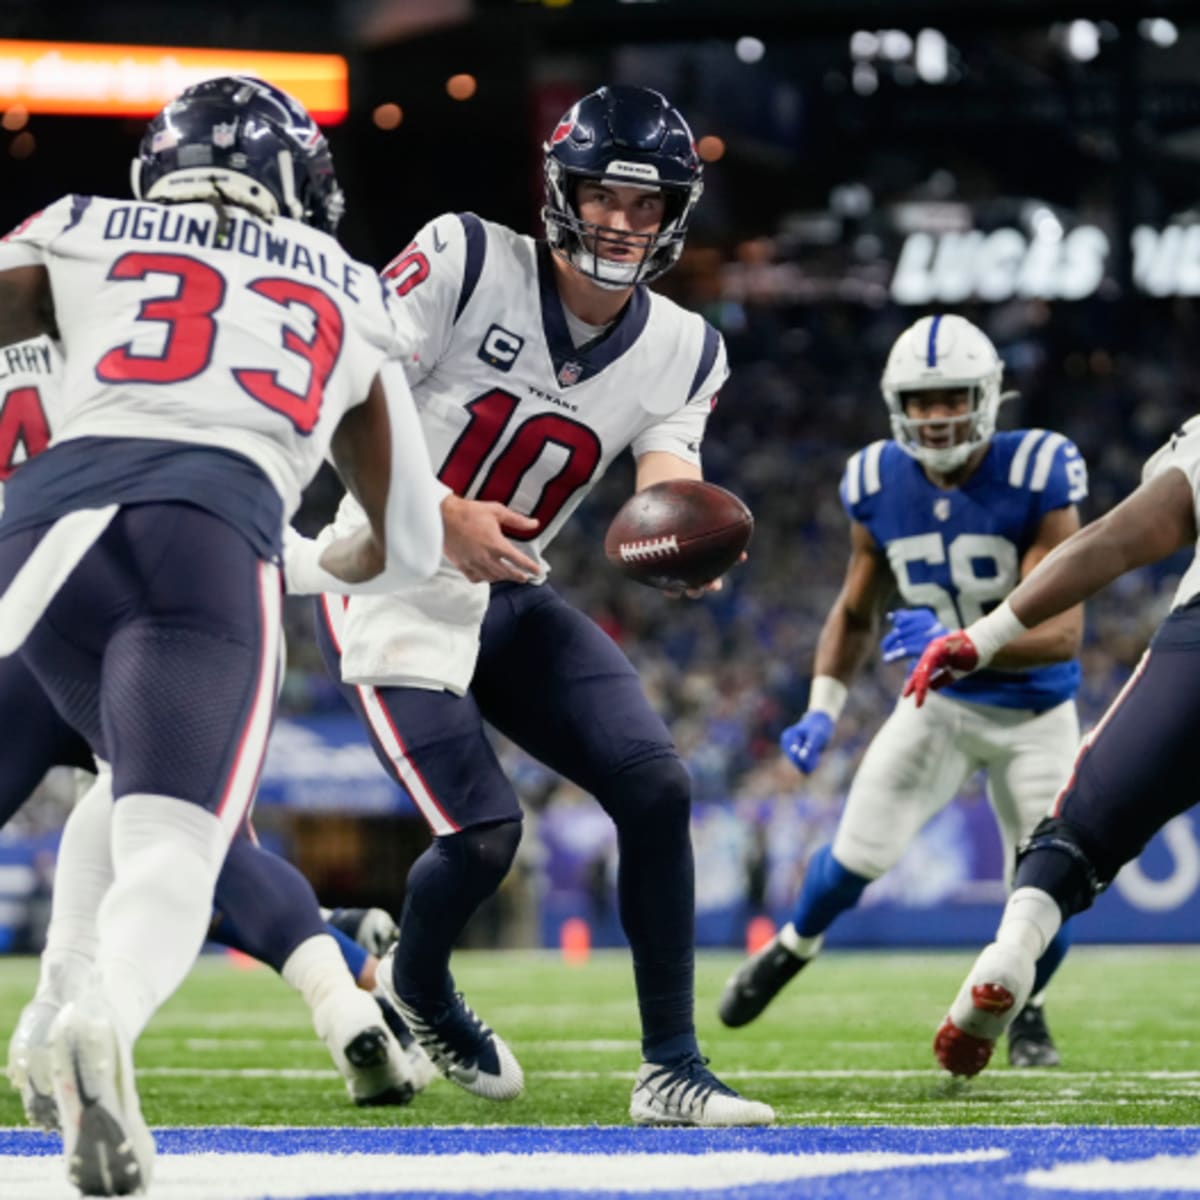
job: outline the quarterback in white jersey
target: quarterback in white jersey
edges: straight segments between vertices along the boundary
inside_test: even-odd
[[[1200,677],[1195,668],[1200,642],[1200,573],[1195,558],[1179,585],[1171,609],[1127,683],[1083,743],[1069,779],[1052,808],[1022,848],[1010,896],[995,939],[978,957],[935,1037],[934,1052],[942,1066],[955,1075],[973,1076],[988,1063],[995,1041],[1009,1028],[1035,987],[1036,965],[1066,919],[1085,909],[1163,825],[1197,804],[1195,780],[1200,767]],[[905,687],[919,705],[928,703],[928,693],[985,668],[1013,639],[1079,604],[1126,572],[1160,561],[1191,545],[1200,557],[1200,418],[1192,417],[1147,464],[1140,487],[1113,510],[1064,542],[992,613],[929,644]]]
[[[134,165],[136,203],[69,195],[24,223],[0,243],[0,345],[57,330],[64,348],[66,409],[59,439],[9,477],[0,527],[0,652],[19,651],[64,718],[112,770],[111,881],[97,914],[94,988],[61,1009],[49,1037],[53,1076],[69,1176],[88,1195],[123,1194],[147,1187],[154,1153],[133,1082],[132,1047],[149,1018],[190,968],[208,929],[214,886],[231,839],[248,816],[273,716],[280,651],[279,549],[283,524],[328,447],[370,514],[370,535],[330,553],[353,568],[365,555],[417,579],[432,572],[442,545],[439,499],[401,372],[391,365],[392,325],[372,272],[349,259],[332,238],[343,204],[324,137],[301,106],[270,84],[229,76],[190,87],[149,124]]]
[[[643,287],[679,258],[690,212],[700,193],[700,163],[685,121],[657,91],[612,86],[583,97],[563,118],[545,146],[547,240],[542,243],[471,215],[444,215],[430,222],[382,274],[395,301],[406,366],[435,470],[450,495],[443,504],[447,546],[465,570],[446,563],[432,581],[381,598],[325,598],[318,616],[325,659],[369,730],[380,761],[407,790],[436,837],[409,874],[398,945],[380,971],[417,1036],[449,1079],[494,1100],[519,1094],[524,1078],[509,1048],[462,1002],[448,968],[452,946],[470,916],[505,878],[520,836],[520,807],[484,733],[484,720],[596,797],[618,827],[620,914],[632,948],[643,1034],[643,1058],[629,1111],[639,1123],[755,1125],[773,1119],[769,1106],[738,1097],[708,1070],[696,1044],[693,1008],[694,911],[689,779],[661,718],[650,708],[633,668],[609,638],[552,590],[544,554],[554,535],[616,455],[633,450],[639,488],[672,476],[698,478],[704,425],[727,370],[722,340],[705,321]],[[513,574],[489,589],[462,548],[488,537]],[[351,531],[363,518],[349,500],[338,515],[338,530]]]
[[[834,728],[849,682],[874,645],[880,614],[896,592],[905,606],[888,614],[894,627],[882,641],[885,661],[916,657],[935,635],[998,602],[1080,523],[1076,504],[1086,493],[1086,468],[1076,448],[1065,437],[1042,430],[995,431],[1003,365],[987,335],[960,316],[925,316],[901,334],[891,350],[881,382],[895,436],[856,453],[847,464],[839,495],[851,521],[851,553],[843,589],[827,618],[818,641],[808,710],[781,738],[782,749],[802,773],[814,770]],[[776,994],[818,953],[829,925],[858,901],[865,887],[894,867],[923,827],[978,769],[986,772],[988,796],[1001,834],[1006,874],[1011,872],[1017,845],[1044,815],[1068,775],[1079,736],[1073,697],[1078,685],[1082,611],[1076,608],[1031,632],[995,669],[962,681],[921,711],[901,701],[873,738],[854,775],[833,842],[812,854],[791,919],[729,982],[718,1008],[724,1023],[738,1027],[756,1018]],[[1034,1005],[1010,1038],[1010,1058],[1016,1066],[1049,1066],[1059,1061],[1039,1005]],[[1066,950],[1065,937],[1042,962],[1039,995]]]

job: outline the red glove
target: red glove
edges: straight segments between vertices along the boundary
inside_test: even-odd
[[[973,671],[979,664],[979,656],[975,645],[965,631],[959,630],[934,639],[928,644],[908,679],[902,693],[904,697],[913,696],[918,708],[923,704],[926,694],[931,690],[937,690]]]

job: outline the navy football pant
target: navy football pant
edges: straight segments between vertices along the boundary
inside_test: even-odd
[[[112,764],[114,797],[137,793],[169,796],[196,803],[217,815],[229,840],[249,812],[274,712],[280,641],[281,590],[278,567],[262,561],[237,531],[207,512],[182,503],[155,503],[122,508],[65,582],[21,648],[21,656],[66,722],[83,736],[95,754]],[[49,526],[15,533],[0,541],[0,588],[5,588]]]
[[[1189,610],[1173,613],[1106,714],[1085,739],[1071,778],[1053,809],[1064,833],[1081,848],[1099,883],[1106,886],[1126,863],[1137,857],[1156,831],[1197,803],[1196,781],[1200,774],[1200,636],[1193,641],[1186,635],[1192,627],[1200,634],[1200,618]],[[1073,871],[1063,871],[1063,854],[1052,847],[1039,848],[1035,845],[1018,863],[1014,886],[1044,887],[1063,904],[1072,888]],[[1066,907],[1075,912],[1086,906],[1081,895]]]
[[[619,851],[618,886],[621,921],[632,948],[646,1056],[662,1059],[694,1052],[693,1018],[694,876],[689,829],[690,782],[662,719],[650,707],[634,669],[613,640],[548,586],[493,585],[476,671],[467,696],[418,688],[342,685],[343,694],[364,722],[381,763],[409,795],[443,845],[430,847],[410,873],[397,956],[396,985],[401,994],[425,1001],[449,993],[449,952],[466,919],[503,878],[517,843],[503,826],[521,820],[518,800],[484,733],[485,720],[543,763],[595,796],[616,824]],[[318,640],[332,677],[340,681],[340,640],[345,601],[329,595],[318,600]]]
[[[230,848],[216,886],[213,940],[235,947],[279,971],[297,945],[317,933],[329,932],[320,915],[319,904],[310,884],[294,866],[261,847],[243,824]],[[50,769],[57,766],[95,771],[95,762],[85,740],[62,719],[19,654],[0,659],[0,728],[7,732],[0,753],[0,829],[11,818]],[[338,942],[356,979],[366,954]]]

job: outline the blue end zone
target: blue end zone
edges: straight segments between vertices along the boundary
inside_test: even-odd
[[[783,1200],[788,1197],[835,1200],[945,1200],[1002,1195],[1008,1200],[1054,1200],[1058,1197],[1147,1195],[1152,1189],[1130,1191],[1128,1179],[1120,1192],[1107,1190],[1101,1177],[1085,1187],[1057,1188],[1045,1177],[1035,1187],[1025,1180],[1026,1173],[1097,1160],[1118,1164],[1155,1158],[1178,1160],[1200,1155],[1200,1127],[794,1127],[760,1130],[686,1130],[619,1128],[258,1129],[229,1127],[160,1130],[155,1133],[160,1155],[231,1153],[283,1155],[306,1153],[353,1155],[572,1154],[601,1157],[611,1154],[703,1154],[736,1151],[804,1158],[826,1155],[898,1155],[914,1159],[877,1169],[846,1162],[829,1174],[716,1190],[655,1188],[654,1196],[740,1200]],[[604,1169],[598,1162],[596,1170],[580,1171],[580,1189],[535,1191],[438,1190],[446,1196],[578,1200],[647,1195],[646,1191],[603,1191],[594,1186]],[[25,1130],[0,1130],[0,1156],[47,1156],[61,1153],[58,1137]],[[306,1200],[387,1200],[405,1192],[311,1192]],[[959,1161],[923,1163],[915,1156],[943,1154]],[[993,1151],[988,1161],[963,1161],[962,1155]],[[1199,1170],[1184,1191],[1200,1194]],[[353,1187],[353,1162],[346,1162],[347,1183]]]

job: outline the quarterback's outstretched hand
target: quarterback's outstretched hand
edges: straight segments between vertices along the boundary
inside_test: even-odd
[[[798,722],[786,728],[780,736],[780,747],[789,760],[803,773],[808,774],[815,770],[819,763],[822,752],[832,736],[834,729],[834,719],[828,714],[819,710],[812,710],[805,713]]]
[[[903,690],[903,697],[912,696],[919,708],[930,690],[937,690],[975,670],[979,664],[979,655],[975,644],[964,630],[957,630],[934,640],[927,646],[908,679]]]
[[[538,564],[515,546],[505,535],[505,531],[529,535],[537,530],[538,522],[497,502],[469,500],[450,494],[442,502],[446,557],[472,582],[495,582],[509,580],[527,583],[541,573]]]
[[[886,634],[880,644],[883,660],[889,663],[905,658],[917,658],[932,640],[949,632],[929,608],[899,609],[886,615],[893,625],[893,629]]]

